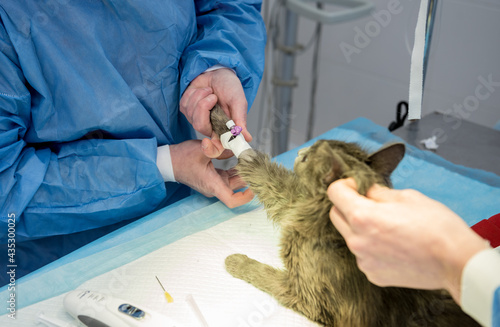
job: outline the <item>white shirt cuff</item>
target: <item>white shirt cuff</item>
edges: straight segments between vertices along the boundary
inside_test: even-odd
[[[488,327],[492,326],[492,316],[494,296],[496,290],[500,285],[500,248],[484,250],[478,253],[469,260],[464,268],[462,275],[461,288],[461,306],[463,310],[482,325]]]
[[[217,65],[212,66],[205,70],[205,74],[207,72],[214,71],[220,69],[226,68],[231,70],[236,74],[235,70],[231,68],[229,68],[219,64],[215,64]]]
[[[169,145],[164,145],[157,148],[157,156],[156,163],[159,170],[165,182],[176,182],[173,169],[172,161],[170,153]]]

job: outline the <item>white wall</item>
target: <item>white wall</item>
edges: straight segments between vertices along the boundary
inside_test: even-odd
[[[315,126],[313,137],[358,117],[365,117],[384,127],[394,120],[396,103],[408,99],[408,92],[410,65],[410,50],[413,45],[413,36],[420,0],[371,0],[376,6],[371,16],[336,25],[324,25],[319,61],[320,69]],[[423,104],[423,115],[435,111],[452,112],[472,122],[491,127],[500,119],[500,0],[438,0],[439,4],[432,43]],[[296,58],[296,74],[300,85],[294,90],[292,114],[293,118],[290,134],[290,148],[304,143],[310,97],[312,49]],[[262,137],[258,122],[263,112],[260,99],[261,91],[249,115],[248,126],[254,137]],[[299,43],[305,44],[313,34],[315,23],[302,17],[299,21]],[[489,88],[481,86],[480,79],[486,80],[490,79],[494,82]],[[362,40],[359,31],[366,31],[367,27],[371,36]],[[356,52],[349,55],[341,49],[346,49],[356,47]],[[276,0],[266,0],[272,8]],[[261,89],[270,85],[261,84]]]

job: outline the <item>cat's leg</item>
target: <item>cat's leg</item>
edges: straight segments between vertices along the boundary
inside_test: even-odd
[[[259,289],[273,296],[280,304],[301,314],[314,321],[325,323],[320,310],[306,302],[299,300],[304,297],[297,294],[298,288],[292,285],[286,271],[277,269],[265,264],[261,263],[242,254],[234,254],[227,257],[225,261],[226,269],[233,277],[244,280]],[[327,326],[333,326],[332,322]]]
[[[266,264],[261,263],[242,254],[234,254],[227,257],[225,261],[226,270],[234,277],[246,281],[259,289],[273,296],[279,300],[283,293],[287,293],[288,290],[284,288],[282,282],[286,276],[286,272],[281,270],[276,269]]]
[[[246,150],[240,156],[236,168],[239,176],[246,182],[257,197],[264,206],[269,216],[274,222],[278,222],[283,215],[283,212],[295,198],[295,194],[298,181],[295,174],[283,166],[271,160],[266,154],[253,150]]]
[[[274,268],[266,264],[261,263],[242,254],[234,254],[227,257],[225,261],[226,270],[234,277],[245,281],[251,284],[257,288],[271,295],[280,303],[286,307],[296,310],[296,301],[297,297],[290,288],[286,282],[287,278],[287,273],[285,271]]]

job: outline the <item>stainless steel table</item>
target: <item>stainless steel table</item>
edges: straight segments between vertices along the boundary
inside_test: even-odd
[[[438,112],[434,112],[423,117],[420,121],[408,122],[402,127],[392,132],[402,138],[409,144],[417,147],[421,149],[426,149],[420,141],[435,136],[438,146],[437,150],[431,150],[438,155],[453,163],[465,166],[484,170],[495,173],[500,176],[500,131],[473,123],[458,117],[448,116]]]

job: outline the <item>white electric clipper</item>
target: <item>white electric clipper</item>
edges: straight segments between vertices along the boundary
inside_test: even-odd
[[[135,305],[128,301],[122,300],[111,296],[87,290],[75,290],[67,294],[64,299],[64,306],[68,313],[84,325],[91,327],[120,327],[124,326],[137,327],[143,326],[144,327],[182,327],[182,325],[159,313],[141,306]]]

